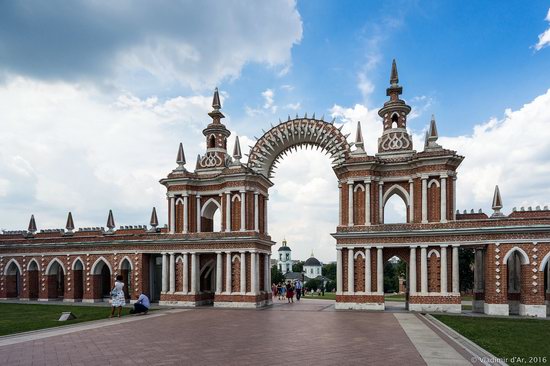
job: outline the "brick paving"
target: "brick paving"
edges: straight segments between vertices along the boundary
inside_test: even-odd
[[[393,313],[340,311],[333,311],[333,302],[308,300],[293,304],[276,303],[272,308],[261,310],[231,310],[203,308],[148,318],[144,315],[143,320],[116,324],[119,320],[114,320],[112,325],[0,347],[0,363],[12,365],[106,365],[110,364],[179,365],[257,365],[261,364],[342,365],[388,365],[392,364],[425,365],[424,361],[399,324]]]

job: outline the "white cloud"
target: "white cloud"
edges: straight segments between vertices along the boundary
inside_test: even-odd
[[[550,28],[546,30],[538,36],[538,41],[536,45],[534,46],[537,51],[538,51],[547,46],[550,45]],[[550,22],[550,7],[549,9],[545,19],[546,21]]]
[[[270,110],[273,114],[278,108],[274,103],[274,98],[275,92],[271,89],[266,89],[265,91],[261,93],[263,98],[264,98],[264,103],[263,108],[266,109]]]
[[[301,105],[301,103],[299,102],[295,103],[290,103],[285,106],[287,109],[296,110],[300,109]]]

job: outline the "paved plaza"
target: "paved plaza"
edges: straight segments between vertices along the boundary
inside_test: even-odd
[[[0,363],[12,365],[80,365],[133,364],[156,365],[257,365],[261,364],[342,365],[449,365],[470,364],[467,352],[433,330],[419,315],[403,312],[376,312],[334,311],[334,301],[310,300],[289,304],[277,301],[274,306],[263,310],[223,309],[207,308],[163,310],[153,312],[148,315],[100,321],[0,338]]]

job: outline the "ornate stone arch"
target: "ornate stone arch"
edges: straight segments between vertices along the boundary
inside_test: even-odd
[[[62,269],[64,274],[68,273],[67,272],[65,267],[61,260],[60,260],[57,258],[53,258],[49,263],[46,268],[45,273],[46,275],[50,275],[50,272],[51,268],[54,264],[55,263],[59,264],[59,265]]]
[[[435,184],[438,188],[440,188],[440,184],[438,180],[437,179],[433,179],[429,181],[427,187],[430,188]]]
[[[356,191],[360,190],[364,192],[365,190],[364,186],[361,184],[359,184],[355,186],[354,191],[354,192],[358,192]]]
[[[27,267],[27,271],[31,270],[30,269],[31,264],[34,263],[36,264],[37,268],[37,269],[39,272],[41,268],[39,262],[34,258],[33,258],[28,262]]]
[[[77,257],[73,262],[71,266],[71,269],[74,271],[76,267],[77,262],[80,262],[82,266],[82,270],[85,271],[86,268],[84,262],[81,257]]]
[[[90,270],[90,272],[92,275],[96,274],[95,271],[97,266],[100,262],[104,262],[104,263],[109,269],[112,276],[114,273],[111,265],[108,260],[101,256],[94,262]]]
[[[128,256],[124,256],[119,263],[118,269],[121,270],[122,270],[122,265],[126,259],[126,262],[127,260],[130,266],[130,270],[134,271],[134,266],[131,260]]]
[[[359,251],[354,254],[354,259],[356,259],[359,257],[357,256],[362,256],[364,260],[365,256],[365,255],[363,251]]]
[[[437,258],[440,258],[440,254],[438,250],[434,249],[432,249],[428,252],[427,257],[428,258],[430,258],[432,254],[435,254]]]
[[[4,275],[6,275],[8,274],[8,270],[11,266],[12,263],[15,264],[15,265],[19,271],[19,272],[21,276],[23,272],[21,267],[17,260],[13,258],[9,261],[7,262],[4,268]]]
[[[235,260],[238,260],[240,264],[240,256],[239,254],[235,254],[234,256],[233,254],[232,260],[230,261],[235,262]]]
[[[550,252],[545,255],[545,256],[541,261],[539,269],[540,271],[544,271],[544,268],[547,262],[548,263],[550,260]]]
[[[210,219],[212,219],[214,214],[218,208],[221,211],[222,208],[219,202],[214,198],[211,198],[206,201],[201,210],[201,216]]]
[[[175,205],[178,205],[179,202],[181,205],[184,205],[184,201],[182,197],[178,197],[175,202]]]
[[[234,194],[232,198],[231,197],[231,202],[234,202],[238,200],[240,203],[241,199],[241,198],[239,194]]]
[[[403,187],[397,184],[394,184],[384,193],[383,198],[383,204],[382,206],[384,207],[388,199],[395,194],[402,198],[407,208],[410,204],[409,193]]]
[[[515,246],[509,250],[506,254],[503,259],[503,264],[506,264],[509,258],[515,251],[519,252],[520,256],[520,261],[522,265],[530,263],[529,258],[529,257],[525,251],[519,247]]]
[[[273,177],[273,169],[281,155],[292,148],[296,149],[303,146],[314,146],[321,149],[330,155],[334,167],[340,165],[350,156],[351,150],[346,138],[341,132],[341,127],[337,128],[331,123],[311,118],[303,117],[289,120],[273,127],[262,136],[251,149],[248,161],[248,167],[268,178]]]

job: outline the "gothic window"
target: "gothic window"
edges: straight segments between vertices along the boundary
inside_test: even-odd
[[[397,128],[398,126],[398,114],[396,113],[394,113],[391,118],[392,122],[392,128]]]
[[[210,136],[208,144],[208,148],[214,148],[216,144],[215,137],[213,134],[212,136]]]

